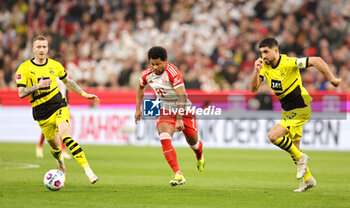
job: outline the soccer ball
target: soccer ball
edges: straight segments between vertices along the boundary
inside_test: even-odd
[[[51,170],[50,170],[45,174],[43,182],[44,182],[44,184],[49,190],[56,191],[60,189],[64,186],[65,182],[65,176],[62,171],[61,171],[57,169],[53,169]]]

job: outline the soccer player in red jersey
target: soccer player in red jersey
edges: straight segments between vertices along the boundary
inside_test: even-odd
[[[196,154],[197,164],[198,171],[203,171],[205,162],[202,152],[203,152],[203,143],[198,139],[198,135],[195,115],[188,114],[184,115],[180,113],[175,114],[168,111],[171,107],[184,110],[186,107],[190,107],[193,105],[187,97],[182,75],[176,67],[167,61],[167,51],[162,47],[156,46],[158,47],[152,47],[148,52],[148,57],[151,67],[143,71],[140,79],[140,83],[137,88],[136,99],[135,123],[141,119],[142,114],[141,105],[144,94],[144,88],[148,83],[153,89],[162,103],[161,114],[157,119],[157,126],[164,155],[168,163],[176,175],[170,182],[170,186],[183,185],[186,181],[178,165],[176,152],[171,143],[172,137],[175,131],[182,131],[185,136],[187,142]]]

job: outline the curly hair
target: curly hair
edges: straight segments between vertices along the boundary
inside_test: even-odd
[[[149,49],[148,53],[148,57],[149,61],[151,59],[156,59],[160,58],[163,61],[167,60],[167,53],[166,49],[160,46],[156,46]]]

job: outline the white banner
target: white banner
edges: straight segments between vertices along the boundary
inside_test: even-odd
[[[267,137],[267,133],[274,125],[278,123],[278,120],[257,120],[251,119],[249,120],[201,120],[197,121],[199,133],[199,137],[204,143],[206,147],[235,148],[271,149],[276,147],[270,143]],[[350,138],[349,140],[350,131],[349,127],[350,123],[348,120],[311,120],[303,126],[303,136],[301,140],[302,148],[310,150],[350,150]],[[159,143],[154,121],[147,121],[141,123],[136,132],[136,141],[132,144],[139,144],[143,145],[147,144],[152,145],[156,145]],[[173,140],[173,144],[183,146],[187,144],[181,133],[175,133]]]
[[[102,108],[98,109],[84,108],[73,108],[70,109],[71,119],[72,135],[75,140],[81,144],[124,145],[128,144],[135,145],[160,145],[156,124],[156,120],[141,120],[136,126],[134,123],[134,109],[116,109]],[[243,119],[236,119],[232,120],[198,120],[197,122],[199,133],[199,137],[204,143],[205,147],[234,148],[253,148],[266,149],[277,148],[268,141],[267,137],[267,133],[279,120]],[[311,120],[305,125],[302,140],[302,148],[309,150],[343,150],[350,151],[350,122],[347,118],[346,120]],[[31,112],[31,108],[25,107],[2,107],[0,110],[0,141],[13,142],[38,142],[40,137],[41,132],[39,127],[32,117]],[[188,146],[182,134],[183,133],[175,133],[173,140],[174,146]]]
[[[130,130],[134,133],[135,126],[133,116],[134,111],[129,109],[123,110],[105,109],[83,108],[72,108],[70,111],[71,133],[73,138],[77,141],[87,144],[129,144]],[[34,121],[32,117],[31,108],[25,107],[2,107],[0,110],[0,141],[27,142],[38,142],[42,131],[36,121]]]

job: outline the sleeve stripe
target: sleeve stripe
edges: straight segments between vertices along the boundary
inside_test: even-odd
[[[26,87],[26,85],[24,84],[17,84],[17,87]]]
[[[146,86],[142,83],[144,82],[140,80],[140,85],[142,86]]]
[[[167,68],[172,75],[173,76],[175,77],[177,74],[177,72],[169,63]]]
[[[182,84],[180,84],[176,86],[172,87],[175,89],[176,89],[181,86],[184,86],[183,82]]]
[[[174,67],[170,65],[170,69],[174,72],[175,75],[177,75],[177,71]]]
[[[144,86],[148,84],[147,79],[147,77],[153,73],[153,70],[151,69],[146,69],[141,75],[140,79],[140,83],[143,87]]]
[[[143,76],[152,72],[153,72],[152,68],[150,68],[152,67],[148,68],[142,72],[141,76]]]
[[[171,68],[167,68],[167,70],[174,78],[175,76],[174,72],[169,69]]]
[[[308,67],[309,57],[306,57],[306,64],[305,68],[307,68]]]
[[[59,78],[61,80],[65,79],[67,77],[67,73],[66,71],[65,75]]]

